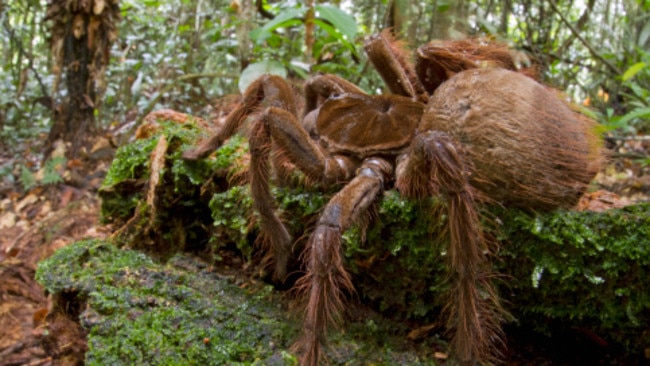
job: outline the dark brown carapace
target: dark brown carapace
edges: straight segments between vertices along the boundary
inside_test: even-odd
[[[251,159],[250,180],[255,209],[259,214],[263,243],[275,263],[274,277],[279,281],[284,280],[293,240],[276,213],[269,180],[283,174],[271,167],[291,166],[302,171],[313,182],[341,187],[325,207],[302,255],[305,272],[296,285],[304,306],[303,331],[295,346],[303,365],[318,365],[324,358],[322,351],[328,326],[336,324],[345,308],[346,294],[354,290],[351,278],[345,268],[341,250],[341,235],[350,226],[363,220],[368,210],[384,190],[394,187],[406,197],[419,198],[441,194],[446,198],[448,214],[450,287],[446,309],[453,353],[461,363],[498,362],[504,313],[493,285],[489,249],[481,230],[477,205],[487,202],[536,209],[574,206],[594,176],[601,162],[599,143],[593,133],[593,122],[575,112],[551,90],[519,71],[507,48],[493,42],[478,40],[433,43],[418,48],[414,67],[404,49],[386,32],[368,38],[365,48],[369,58],[384,80],[391,94],[370,97],[351,83],[332,75],[318,75],[305,84],[305,110],[298,114],[296,96],[287,82],[276,76],[266,75],[256,80],[246,91],[241,102],[227,118],[222,129],[196,149],[184,153],[188,160],[207,156],[238,130],[247,116],[254,115],[249,133]]]

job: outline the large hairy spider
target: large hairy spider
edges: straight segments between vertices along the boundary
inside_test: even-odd
[[[207,156],[238,130],[248,116],[253,115],[249,133],[251,164],[249,173],[254,207],[260,218],[261,232],[275,261],[275,279],[284,280],[293,240],[274,210],[275,204],[269,185],[272,158],[275,166],[292,165],[313,181],[343,187],[331,199],[324,209],[301,257],[305,262],[305,274],[296,284],[305,300],[303,332],[296,344],[304,365],[316,365],[320,362],[327,326],[339,320],[344,304],[345,294],[354,290],[351,278],[344,266],[341,251],[341,235],[348,227],[359,221],[384,190],[394,187],[406,197],[419,198],[440,195],[445,196],[448,212],[450,291],[447,312],[453,353],[462,362],[493,361],[501,333],[502,309],[490,279],[489,252],[480,227],[477,203],[485,202],[537,209],[572,206],[576,203],[598,168],[598,146],[590,132],[591,122],[575,112],[550,89],[519,72],[508,50],[492,42],[462,41],[426,45],[417,49],[415,67],[407,61],[406,51],[386,32],[368,38],[365,46],[367,55],[384,80],[392,94],[370,96],[349,82],[332,75],[318,75],[305,83],[305,110],[298,115],[294,93],[286,81],[276,76],[261,76],[245,92],[242,101],[228,117],[222,129],[195,149],[185,153],[185,159],[198,159]]]

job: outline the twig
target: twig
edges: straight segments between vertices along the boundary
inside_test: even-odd
[[[609,157],[616,158],[638,159],[646,159],[650,157],[649,155],[638,153],[613,153],[608,155],[611,156]]]
[[[623,74],[616,66],[606,59],[596,51],[593,47],[580,33],[566,18],[560,11],[557,7],[554,0],[549,0],[549,4],[550,4],[553,10],[560,18],[565,25],[570,29],[574,36],[578,38],[594,57],[603,63],[609,68],[617,75]]]
[[[3,26],[11,38],[16,44],[20,53],[27,58],[28,62],[28,68],[33,72],[36,79],[40,87],[44,97],[49,97],[47,90],[38,72],[35,68],[33,64],[33,57],[26,52],[23,47],[22,43],[15,34],[13,29],[10,26],[7,19],[4,20]]]

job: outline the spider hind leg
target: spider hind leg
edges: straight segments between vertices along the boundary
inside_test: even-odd
[[[451,348],[461,363],[496,360],[498,356],[498,346],[502,338],[501,323],[504,316],[504,311],[499,302],[491,277],[486,240],[482,233],[480,219],[476,206],[477,202],[476,193],[468,181],[470,171],[461,150],[446,133],[435,131],[427,131],[417,135],[411,145],[409,152],[401,158],[397,168],[397,188],[402,194],[415,198],[422,198],[440,193],[445,197],[448,214],[448,223],[449,247],[446,255],[450,269],[448,298],[445,309],[447,317],[447,327],[451,335]]]

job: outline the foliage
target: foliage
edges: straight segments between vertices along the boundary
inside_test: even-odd
[[[507,244],[501,254],[503,266],[513,278],[526,279],[509,287],[515,294],[512,301],[521,301],[530,305],[517,310],[521,319],[539,329],[548,331],[548,320],[591,324],[630,349],[649,346],[648,341],[640,336],[650,323],[650,289],[643,279],[649,276],[650,266],[650,203],[603,212],[575,212],[559,211],[550,215],[528,215],[512,212],[501,212],[499,217],[503,220],[501,233]]]
[[[639,57],[640,61],[630,66],[621,77],[623,90],[622,94],[628,101],[625,115],[615,115],[613,108],[607,109],[607,117],[606,126],[613,128],[617,128],[627,132],[650,133],[650,51],[642,49],[636,49],[635,52]],[[648,32],[650,35],[650,26],[646,26]]]
[[[48,48],[43,33],[43,25],[44,7],[42,1],[32,0],[17,0],[9,3],[4,2],[0,7],[0,52],[3,60],[0,69],[0,139],[2,143],[0,150],[7,149],[14,151],[19,148],[21,142],[47,132],[50,122],[50,110],[44,107],[53,78],[48,75]]]
[[[19,180],[25,191],[27,191],[36,186],[43,185],[51,185],[64,182],[61,173],[64,169],[67,161],[66,157],[54,157],[46,161],[44,166],[41,171],[35,174],[28,168],[24,165],[21,166],[21,172],[19,178]]]
[[[298,326],[279,305],[281,301],[268,285],[262,286],[248,283],[245,289],[220,275],[215,274],[204,264],[183,255],[174,256],[164,264],[157,263],[138,251],[119,249],[110,243],[97,240],[89,240],[75,243],[56,252],[53,256],[39,264],[35,278],[51,293],[71,297],[82,303],[79,321],[88,332],[88,351],[84,362],[89,365],[177,364],[192,365],[297,365],[296,357],[289,351],[290,343],[297,334]],[[331,342],[337,351],[329,356],[336,362],[343,363],[361,359],[374,364],[432,365],[432,361],[423,360],[414,352],[403,346],[404,342],[397,337],[388,335],[388,329],[401,327],[387,320],[374,317],[365,322],[352,324],[348,334],[336,336]],[[369,335],[381,335],[369,339]]]
[[[60,250],[53,257],[39,265],[36,278],[51,293],[76,293],[88,305],[80,317],[81,325],[89,331],[86,365],[176,364],[251,364],[255,361],[262,365],[281,361],[280,348],[268,346],[273,343],[285,350],[293,332],[288,321],[275,310],[259,301],[271,295],[268,289],[260,289],[256,296],[245,297],[244,292],[232,284],[219,279],[197,263],[182,257],[174,257],[164,265],[157,264],[140,252],[119,249],[109,243],[98,241],[81,241]]]
[[[217,97],[238,91],[262,71],[280,72],[295,80],[302,80],[317,72],[334,73],[374,93],[382,91],[382,83],[361,52],[362,38],[391,25],[413,48],[431,40],[471,36],[488,36],[506,41],[521,51],[518,55],[524,65],[533,61],[548,83],[557,86],[595,110],[607,127],[626,133],[646,133],[648,117],[648,47],[650,43],[647,0],[624,0],[606,3],[590,0],[578,4],[569,0],[504,2],[499,0],[451,1],[397,1],[356,0],[349,3],[254,2],[162,0],[145,1],[121,0],[120,4],[122,17],[106,74],[107,83],[100,92],[104,97],[97,111],[100,124],[108,128],[134,119],[153,109],[169,108],[193,114],[208,114]],[[15,151],[30,151],[23,141],[33,140],[50,127],[52,111],[47,107],[53,82],[48,65],[51,61],[43,1],[17,0],[3,6],[0,12],[0,52],[5,60],[0,71],[0,138]]]

